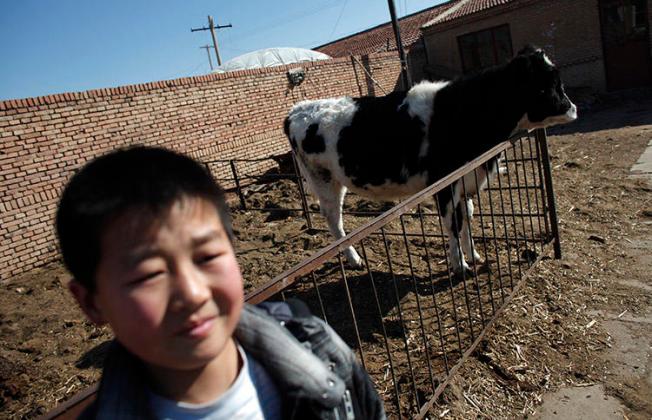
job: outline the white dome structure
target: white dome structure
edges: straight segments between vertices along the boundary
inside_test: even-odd
[[[213,71],[218,73],[241,70],[278,66],[283,65],[302,62],[306,62],[331,59],[328,55],[316,51],[300,48],[291,48],[273,48],[263,49],[244,54],[227,61]]]

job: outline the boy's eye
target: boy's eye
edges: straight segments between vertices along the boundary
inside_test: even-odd
[[[136,285],[147,281],[153,279],[163,273],[165,272],[161,270],[160,271],[156,271],[150,272],[146,274],[138,276],[128,284],[132,285]]]
[[[205,264],[209,263],[218,258],[221,254],[219,253],[214,253],[210,254],[204,255],[197,259],[197,263],[200,264]]]

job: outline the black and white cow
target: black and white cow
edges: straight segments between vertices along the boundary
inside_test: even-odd
[[[342,97],[298,102],[290,111],[284,127],[301,169],[312,191],[319,199],[322,212],[335,239],[343,238],[342,204],[347,189],[375,200],[392,200],[412,195],[508,138],[512,133],[568,122],[577,118],[576,107],[566,95],[557,69],[540,49],[527,47],[507,64],[449,82],[421,82],[406,92],[395,92],[383,97]],[[481,261],[466,225],[473,213],[473,204],[469,197],[484,186],[497,167],[496,160],[492,160],[488,175],[483,167],[477,172],[478,187],[474,173],[464,178],[464,198],[462,183],[458,182],[452,188],[438,194],[439,206],[448,238],[450,262],[455,272],[459,274],[468,269],[463,253],[477,262]],[[350,265],[360,268],[362,260],[352,246],[344,251]]]

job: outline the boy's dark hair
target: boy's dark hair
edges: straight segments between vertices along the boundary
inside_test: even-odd
[[[138,146],[112,152],[91,161],[72,177],[62,193],[56,216],[56,227],[64,263],[75,278],[93,292],[95,285],[94,276],[101,257],[101,237],[107,225],[127,211],[144,212],[155,217],[168,210],[174,202],[184,197],[195,197],[205,199],[214,205],[224,228],[231,240],[232,236],[231,222],[223,191],[203,165],[188,157],[172,151],[160,148]]]

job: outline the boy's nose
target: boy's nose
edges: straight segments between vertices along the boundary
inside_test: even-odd
[[[179,269],[175,277],[173,294],[172,299],[172,310],[196,309],[205,303],[211,297],[211,293],[207,283],[201,274],[192,268]]]

